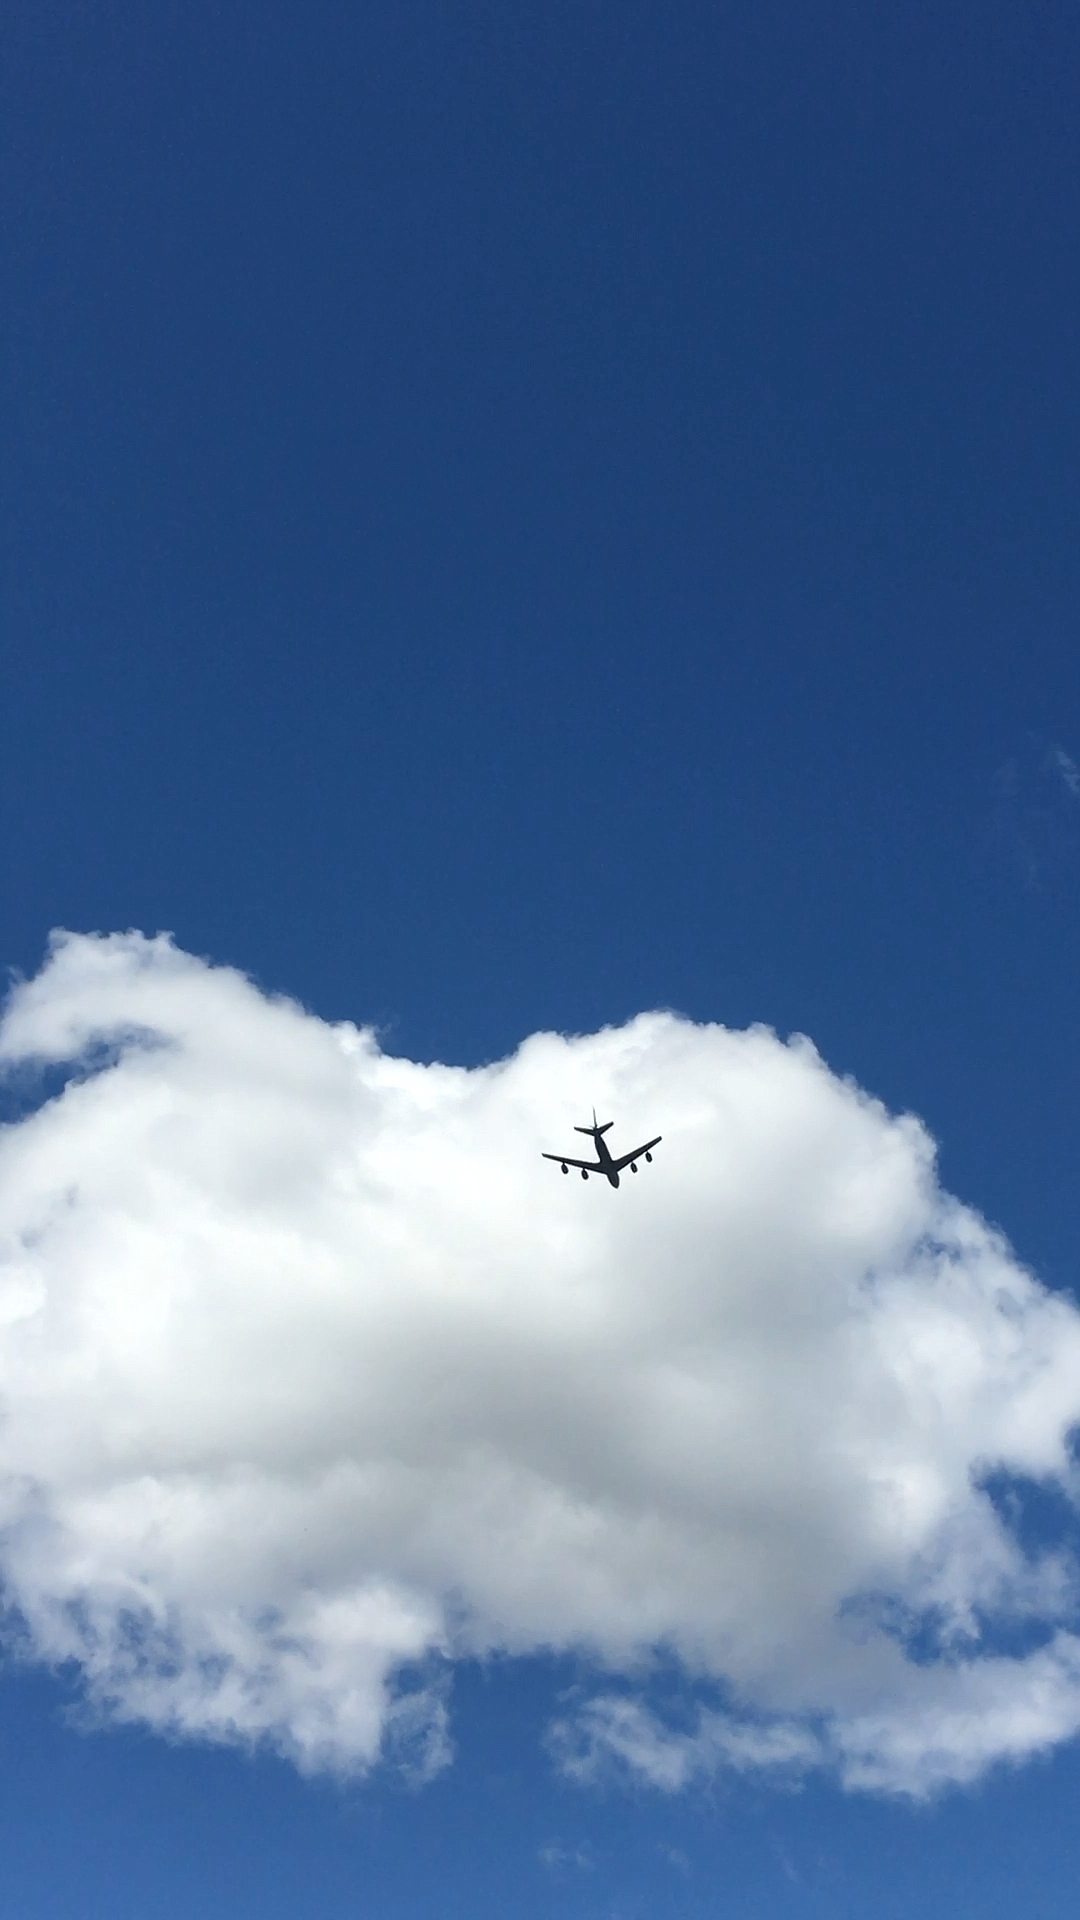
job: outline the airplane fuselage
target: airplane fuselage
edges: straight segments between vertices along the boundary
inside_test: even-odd
[[[620,1175],[614,1168],[612,1162],[612,1156],[602,1135],[598,1131],[593,1137],[601,1172],[615,1189],[620,1186]]]

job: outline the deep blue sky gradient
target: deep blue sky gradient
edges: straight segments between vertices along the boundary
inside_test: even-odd
[[[700,1017],[808,1031],[828,1059],[940,1137],[945,1180],[991,1215],[1052,1284],[1076,1287],[1080,807],[1055,749],[1080,761],[1078,380],[1080,14],[1060,5],[552,4],[90,4],[18,3],[8,12],[1,117],[5,140],[3,961],[33,971],[50,927],[160,929],[331,1016],[378,1022],[390,1048],[469,1063],[499,1056],[537,1026],[584,1029],[663,1003]],[[272,1765],[59,1731],[49,1684],[11,1681],[6,1739],[22,1915],[278,1912],[592,1912],[711,1913],[737,1853],[740,1913],[1060,1913],[1075,1864],[1075,1754],[917,1818],[831,1794],[615,1804],[557,1788],[533,1738],[543,1719],[501,1678],[498,1739],[469,1695],[457,1772],[416,1799],[382,1788],[342,1801]],[[625,1864],[653,1834],[698,1861],[664,1896]],[[145,1843],[169,1820],[222,1871],[170,1895],[169,1843]],[[607,1861],[556,1883],[534,1850],[562,1835]],[[904,1891],[890,1908],[879,1877],[888,1858]],[[539,1876],[530,1909],[514,1833]],[[503,1813],[490,1781],[519,1768]],[[763,1864],[789,1846],[795,1878]]]

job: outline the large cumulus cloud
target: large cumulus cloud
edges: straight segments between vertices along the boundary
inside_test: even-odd
[[[62,1091],[5,1131],[2,1145],[4,1581],[11,1614],[32,1656],[80,1664],[91,1700],[112,1715],[203,1738],[270,1742],[309,1768],[361,1769],[390,1752],[423,1772],[447,1758],[449,1679],[455,1657],[575,1649],[601,1678],[552,1732],[553,1746],[571,1773],[622,1763],[671,1788],[706,1768],[834,1765],[850,1784],[917,1793],[1070,1737],[1080,1725],[1076,1581],[1067,1551],[1023,1544],[1000,1488],[1035,1481],[1073,1493],[1069,1433],[1080,1414],[1080,1314],[1028,1275],[983,1220],[939,1189],[927,1133],[830,1073],[810,1045],[653,1014],[591,1036],[532,1035],[509,1060],[474,1071],[391,1058],[370,1032],[330,1024],[172,946],[133,935],[57,938],[43,972],[11,994],[1,1038],[8,1070],[71,1062]],[[664,1132],[656,1163],[615,1193],[540,1160],[594,1104],[618,1120],[617,1141]],[[649,1690],[660,1665],[699,1702],[665,1719]]]

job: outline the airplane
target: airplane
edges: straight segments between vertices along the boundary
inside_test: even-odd
[[[619,1188],[621,1170],[628,1166],[634,1174],[638,1169],[637,1162],[643,1156],[647,1162],[652,1162],[652,1150],[663,1137],[658,1136],[616,1160],[612,1156],[602,1136],[609,1130],[613,1122],[598,1125],[594,1108],[592,1126],[575,1127],[574,1130],[593,1138],[598,1157],[596,1161],[584,1161],[563,1155],[543,1153],[542,1157],[560,1163],[562,1172],[566,1174],[570,1166],[580,1169],[583,1180],[587,1180],[591,1172],[605,1176],[612,1187]]]

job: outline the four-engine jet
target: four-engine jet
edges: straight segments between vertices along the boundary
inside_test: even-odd
[[[613,1159],[602,1136],[609,1130],[613,1122],[598,1125],[594,1108],[592,1126],[575,1127],[575,1131],[588,1135],[593,1139],[598,1158],[594,1161],[585,1161],[562,1155],[545,1153],[541,1156],[559,1163],[565,1175],[571,1166],[580,1169],[583,1180],[591,1173],[603,1175],[615,1189],[620,1186],[620,1171],[628,1166],[636,1174],[638,1160],[643,1156],[648,1163],[652,1161],[652,1149],[661,1141],[661,1135],[617,1159]]]

